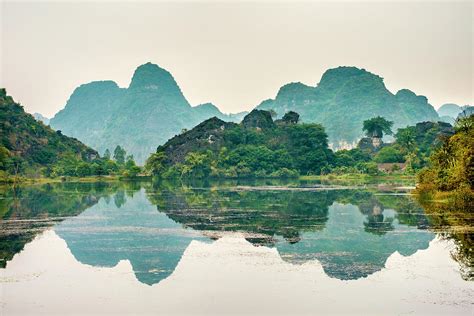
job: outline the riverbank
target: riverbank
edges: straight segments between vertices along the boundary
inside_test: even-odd
[[[390,182],[394,182],[408,184],[414,186],[416,182],[416,175],[400,174],[388,174],[372,175],[366,174],[353,173],[349,174],[334,174],[320,175],[300,176],[299,180],[308,181],[317,181],[326,182],[345,183],[349,184],[360,183],[366,184],[364,183]]]
[[[418,187],[411,193],[416,196],[417,196],[417,200],[421,203],[426,202],[432,202],[444,204],[448,204],[460,206],[474,205],[474,191],[468,188],[459,188],[455,190],[449,191],[427,190],[422,187]]]
[[[53,183],[76,182],[90,183],[97,182],[103,182],[126,181],[138,181],[151,180],[151,176],[137,176],[132,178],[115,175],[105,175],[103,176],[98,176],[76,177],[65,177],[47,178],[43,177],[39,178],[29,178],[21,177],[1,179],[0,185],[27,185],[42,184]]]

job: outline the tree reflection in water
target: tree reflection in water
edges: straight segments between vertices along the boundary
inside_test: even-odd
[[[430,229],[446,237],[453,235],[459,248],[453,256],[465,267],[464,278],[472,278],[472,234],[450,229],[461,216],[458,212],[451,217],[440,216],[435,206],[424,205],[427,213],[409,196],[391,195],[376,190],[336,189],[298,190],[299,183],[285,183],[290,189],[266,187],[280,183],[266,181],[262,183],[230,182],[222,183],[195,183],[189,186],[166,182],[157,184],[129,182],[123,183],[71,183],[26,187],[14,190],[10,188],[1,192],[0,208],[2,232],[0,246],[3,266],[40,232],[54,225],[57,234],[65,240],[76,259],[83,263],[98,266],[114,266],[121,260],[130,260],[138,280],[147,284],[157,283],[172,273],[191,240],[212,241],[229,232],[239,232],[251,243],[257,246],[276,247],[284,260],[296,264],[318,259],[328,275],[339,279],[355,279],[369,275],[383,268],[386,260],[395,251],[406,256],[426,247],[434,237]]]

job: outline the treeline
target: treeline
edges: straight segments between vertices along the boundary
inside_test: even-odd
[[[127,155],[126,151],[121,146],[117,146],[114,151],[113,157],[108,149],[104,153],[103,157],[99,157],[89,162],[79,160],[72,156],[65,157],[50,167],[45,169],[44,175],[48,177],[67,176],[85,177],[88,176],[115,175],[126,177],[136,177],[141,172],[141,168],[135,164],[133,155]]]
[[[26,176],[27,177],[48,177],[52,178],[64,176],[78,177],[116,175],[126,177],[136,177],[142,170],[135,162],[132,155],[126,156],[126,151],[118,145],[115,151],[116,155],[112,158],[106,154],[102,158],[98,156],[90,160],[83,160],[74,154],[70,153],[65,154],[58,160],[46,165],[42,165],[37,163],[32,163],[29,159],[19,156],[12,155],[4,146],[0,146],[0,180],[6,182],[14,181],[12,177]]]

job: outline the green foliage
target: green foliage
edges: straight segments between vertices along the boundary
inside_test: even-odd
[[[385,146],[378,152],[377,153],[374,158],[374,161],[378,163],[401,163],[405,161],[403,154],[394,146]]]
[[[20,105],[15,103],[11,97],[7,96],[5,89],[0,89],[0,170],[2,174],[2,179],[6,179],[10,176],[16,176],[39,177],[43,176],[52,177],[66,176],[77,177],[83,177],[97,175],[121,174],[126,171],[129,176],[136,176],[141,170],[134,162],[133,156],[129,156],[125,163],[126,152],[120,145],[115,149],[114,156],[117,162],[110,160],[110,152],[106,150],[104,158],[100,158],[97,152],[73,138],[65,136],[59,131],[54,131],[49,127],[37,121],[30,115],[26,113]]]
[[[123,164],[125,163],[126,151],[119,145],[115,147],[114,154],[114,160],[119,164]]]
[[[282,168],[276,171],[271,174],[271,177],[280,178],[295,178],[299,176],[299,175],[298,171],[285,168]]]
[[[165,172],[166,167],[165,166],[165,161],[166,155],[162,152],[156,152],[158,153],[153,153],[147,160],[145,166],[145,171],[149,174],[156,176],[157,176]]]
[[[450,124],[439,122],[423,122],[415,125],[399,129],[395,135],[395,143],[394,148],[397,148],[404,156],[407,166],[411,170],[418,170],[428,165],[430,156],[433,151],[440,147],[444,139],[454,134],[454,130]]]
[[[380,116],[378,116],[364,121],[363,124],[363,129],[368,137],[377,137],[382,138],[384,133],[388,135],[392,135],[392,133],[393,133],[391,129],[393,125],[393,121],[389,121],[384,118]]]
[[[273,109],[281,117],[290,110],[299,113],[303,122],[317,122],[323,125],[329,137],[329,142],[333,144],[336,148],[344,144],[357,142],[363,134],[361,128],[363,121],[378,116],[382,116],[389,120],[394,122],[394,128],[398,128],[424,121],[434,121],[438,119],[438,115],[433,107],[428,103],[426,98],[404,89],[392,94],[385,86],[381,77],[362,69],[354,67],[340,67],[326,70],[318,84],[314,87],[305,85],[301,83],[292,83],[281,87],[275,99],[266,100],[256,107],[260,109]]]
[[[205,121],[186,133],[175,137],[159,148],[157,152],[148,159],[146,168],[149,173],[163,177],[179,176],[196,178],[209,177],[224,177],[228,178],[243,177],[293,177],[298,174],[319,174],[323,168],[330,166],[334,159],[334,155],[328,147],[326,134],[322,126],[315,124],[296,124],[298,113],[288,114],[286,124],[275,124],[271,119],[270,113],[263,111],[253,111],[243,119],[242,124],[227,123],[215,118]]]
[[[418,174],[418,179],[421,190],[451,191],[458,190],[474,190],[474,114],[457,121],[455,128],[456,132],[453,136],[445,139],[441,146],[430,155],[431,166]]]
[[[371,175],[375,175],[379,174],[378,167],[377,169],[377,164],[374,162],[369,162],[365,163],[361,163],[357,165],[357,169],[364,173]]]
[[[134,160],[133,155],[128,155],[127,158],[124,168],[125,169],[122,174],[123,176],[132,178],[137,176],[141,171],[141,167],[137,166]]]
[[[107,160],[110,160],[111,158],[111,154],[108,148],[107,148],[104,153],[103,158]]]
[[[471,116],[460,116],[456,119],[454,129],[455,127],[455,131],[459,133],[467,133],[473,129],[474,129],[474,122],[473,115],[469,115]]]
[[[354,167],[360,163],[369,162],[371,159],[371,155],[366,152],[359,149],[353,149],[349,150],[340,150],[335,153],[335,166],[338,167]]]
[[[399,128],[395,136],[397,144],[400,146],[400,150],[404,153],[408,153],[413,152],[416,148],[416,129],[413,125],[409,127],[400,129]]]
[[[23,108],[7,95],[5,89],[0,89],[0,169],[4,175],[36,177],[45,176],[85,176],[109,173],[110,168],[104,167],[106,160],[100,158],[97,152],[73,138],[65,136],[59,131],[55,131],[34,119],[34,117],[24,112]]]
[[[186,177],[195,178],[204,178],[209,176],[211,172],[211,161],[209,153],[204,153],[192,152],[187,155],[185,159],[185,163],[182,168],[182,175]]]

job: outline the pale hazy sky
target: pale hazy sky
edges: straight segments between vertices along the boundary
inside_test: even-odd
[[[64,106],[71,93],[78,85],[96,80],[114,80],[122,87],[127,87],[136,66],[149,61],[158,64],[172,73],[190,103],[194,105],[211,101],[227,113],[250,109],[264,99],[273,98],[282,84],[298,81],[315,86],[326,69],[342,65],[351,65],[364,68],[385,78],[386,85],[393,93],[404,87],[426,96],[435,107],[448,102],[462,104],[473,103],[473,2],[353,2],[223,2],[89,2],[6,2],[1,0],[0,84],[31,113],[38,112],[50,117]]]

